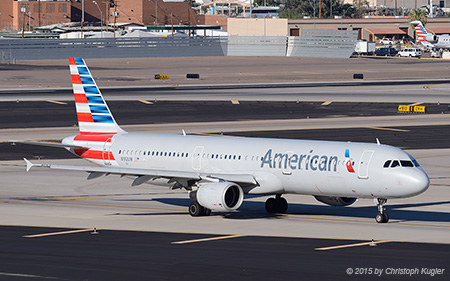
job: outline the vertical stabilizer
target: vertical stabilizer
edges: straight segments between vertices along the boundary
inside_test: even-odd
[[[415,29],[419,42],[426,42],[425,36],[426,37],[427,33],[428,34],[426,30],[420,21],[414,21],[410,23],[415,26]]]
[[[80,134],[114,134],[124,132],[117,124],[108,107],[89,70],[83,59],[84,58],[69,58],[70,70],[72,81],[77,114],[79,126]]]

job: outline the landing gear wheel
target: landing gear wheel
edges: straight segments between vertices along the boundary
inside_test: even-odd
[[[286,213],[286,212],[288,208],[288,203],[286,199],[281,197],[278,202],[279,204],[278,209],[278,213]]]
[[[204,215],[207,216],[209,216],[211,213],[211,209],[205,208],[204,207],[205,212],[204,210]]]
[[[197,201],[192,201],[189,206],[189,211],[190,215],[194,217],[201,216],[205,214],[205,208],[200,205]]]
[[[375,218],[377,223],[385,223],[384,219],[385,220],[384,214],[378,213],[377,214]]]
[[[265,208],[267,212],[267,213],[272,214],[276,213],[278,209],[278,203],[276,199],[274,198],[271,198],[267,199],[265,204]]]
[[[383,212],[385,211],[384,205],[387,203],[387,199],[379,198],[374,199],[374,200],[377,205],[378,209],[378,212],[375,218],[377,223],[386,223],[389,221],[389,217],[387,213]]]
[[[281,197],[281,195],[277,195],[276,198],[270,198],[266,200],[265,206],[267,213],[271,214],[278,213],[286,213],[286,212],[288,208],[288,203],[286,199]]]

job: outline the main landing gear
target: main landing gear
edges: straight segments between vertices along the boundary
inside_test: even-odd
[[[384,205],[387,203],[387,199],[377,198],[373,200],[374,201],[378,208],[378,212],[375,218],[377,223],[386,223],[389,221],[389,217],[387,213],[383,212],[385,211]]]
[[[266,210],[269,214],[280,213],[286,213],[288,207],[288,203],[286,199],[282,197],[281,198],[281,194],[277,194],[275,198],[270,198],[266,200],[265,206]]]
[[[190,215],[194,217],[201,216],[208,216],[211,214],[211,210],[202,206],[196,201],[192,201],[189,206],[189,211]]]

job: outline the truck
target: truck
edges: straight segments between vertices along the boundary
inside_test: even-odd
[[[358,55],[373,55],[375,51],[375,42],[371,42],[366,40],[358,40],[356,44],[354,53]]]

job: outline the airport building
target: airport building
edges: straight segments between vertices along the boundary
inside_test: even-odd
[[[114,15],[116,15],[115,20],[119,23],[133,23],[143,25],[166,25],[170,24],[179,25],[186,25],[209,24],[210,21],[219,22],[217,16],[207,20],[204,16],[197,16],[197,14],[190,6],[188,2],[166,2],[162,0],[122,0],[94,1],[88,0],[84,1],[84,10],[82,0],[60,0],[56,1],[52,0],[30,1],[0,0],[0,30],[9,31],[20,31],[24,26],[26,30],[36,27],[61,23],[76,22],[80,22],[84,11],[84,22],[96,22],[106,24],[114,22]],[[225,22],[222,19],[220,23]]]

